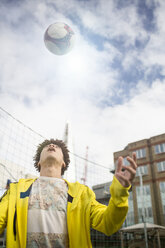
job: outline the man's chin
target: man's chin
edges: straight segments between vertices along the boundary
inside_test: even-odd
[[[56,161],[57,160],[54,154],[52,153],[53,154],[50,153],[45,160],[46,161]]]

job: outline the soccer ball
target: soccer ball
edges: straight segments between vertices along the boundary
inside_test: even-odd
[[[58,23],[51,24],[47,29],[45,32],[44,37],[44,41],[46,46],[49,51],[57,55],[63,55],[71,51],[74,45],[75,39],[75,35],[72,29],[66,24],[61,22],[56,22]]]

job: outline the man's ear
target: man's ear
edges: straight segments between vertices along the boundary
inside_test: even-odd
[[[39,172],[40,172],[41,166],[39,161],[38,164],[37,164]]]
[[[60,168],[65,168],[66,166],[66,165],[63,159],[62,167]]]

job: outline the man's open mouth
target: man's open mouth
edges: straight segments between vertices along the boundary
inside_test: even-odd
[[[48,151],[54,151],[55,153],[55,148],[49,148]]]

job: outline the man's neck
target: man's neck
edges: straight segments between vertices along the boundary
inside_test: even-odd
[[[57,178],[61,178],[61,169],[62,168],[48,165],[46,166],[41,166],[40,176],[52,177]]]

